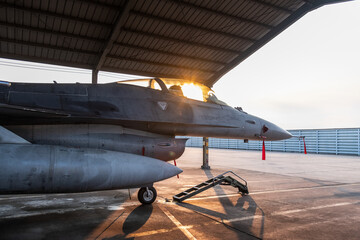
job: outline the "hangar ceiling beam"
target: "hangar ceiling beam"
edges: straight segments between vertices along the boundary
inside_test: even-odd
[[[46,11],[38,9],[24,7],[22,6],[12,4],[1,2],[0,7],[10,8],[21,11],[26,12],[40,16],[49,16],[57,18],[71,21],[84,23],[93,25],[97,25],[104,28],[111,28],[112,26],[111,24],[101,23],[103,22],[98,22],[93,20],[89,20],[81,18],[63,14],[59,14],[54,12]]]
[[[176,0],[167,0],[177,4],[190,7],[190,8],[195,9],[209,13],[209,15],[216,15],[221,17],[230,19],[237,22],[245,22],[254,25],[264,27],[264,28],[269,29],[273,28],[273,26],[263,23],[255,21],[252,20],[247,18],[241,17],[236,16],[217,11],[212,9],[199,6],[195,4],[189,2],[185,2]]]
[[[119,10],[117,19],[113,26],[112,31],[108,39],[103,48],[101,55],[100,55],[98,60],[94,67],[94,71],[97,75],[97,73],[102,66],[106,58],[106,57],[110,51],[124,24],[128,17],[130,9],[133,8],[136,3],[136,1],[132,0],[127,0],[123,6]],[[96,82],[98,81],[94,82],[95,78],[93,78],[92,83],[98,83]]]
[[[153,77],[153,72],[144,70],[139,71],[121,67],[122,66],[113,67],[103,66],[102,69],[104,71],[116,72],[121,73],[137,75],[141,75],[145,77]],[[158,77],[171,78],[179,78],[179,75],[174,74],[160,73],[159,72]],[[186,76],[184,76],[184,79],[186,79]]]
[[[236,55],[236,56],[242,53],[234,50],[226,49],[206,44],[199,43],[181,39],[169,37],[152,33],[149,33],[141,31],[137,31],[126,28],[123,29],[124,32],[133,33],[137,35],[143,35],[148,37],[151,39],[157,38],[163,40],[176,43],[183,45],[185,44],[191,46],[197,47],[199,48],[203,48],[224,53]]]
[[[253,43],[257,40],[247,37],[239,36],[237,35],[213,29],[209,29],[178,21],[175,21],[170,19],[157,16],[137,11],[131,11],[130,13],[137,16],[144,18],[153,19],[164,22],[165,23],[169,23],[197,31],[205,32],[208,34],[215,34],[238,40],[248,41],[247,42]]]
[[[94,56],[98,55],[98,52],[85,50],[69,48],[56,46],[57,45],[42,44],[35,42],[25,41],[10,39],[0,38],[0,42],[15,43],[15,44],[32,46],[41,48],[50,49],[57,51],[64,51],[79,54],[96,55]]]
[[[314,9],[322,6],[328,4],[334,4],[339,3],[345,1],[353,1],[351,0],[302,0],[305,2],[310,5],[312,5]]]
[[[2,22],[0,22],[0,26],[2,26],[10,28],[20,29],[24,31],[32,31],[40,33],[50,34],[56,36],[60,36],[69,38],[78,39],[86,41],[91,41],[103,44],[103,41],[99,40],[101,39],[90,37],[91,36],[86,36],[64,32],[48,30],[43,28],[39,28],[30,26],[17,24],[13,24]]]
[[[216,72],[198,68],[194,68],[178,64],[175,64],[177,65],[167,63],[151,61],[144,60],[128,57],[126,57],[127,60],[150,65],[167,68],[168,67],[178,69],[179,71],[184,70],[190,71],[203,72],[209,74],[213,74]],[[108,55],[105,57],[115,59],[119,59],[121,60],[125,58],[116,56],[113,55]]]
[[[155,1],[139,0],[32,0],[8,0],[0,2],[0,56],[13,59],[40,62],[75,67],[80,67],[93,70],[92,82],[97,84],[97,72],[102,71],[109,71],[154,77],[161,77],[190,79],[211,87],[224,75],[309,11],[326,4],[347,1],[345,0],[298,0],[294,1],[276,0],[237,0],[215,1],[183,0],[159,0]]]
[[[277,6],[268,2],[266,2],[262,0],[253,0],[249,1],[249,0],[247,1],[252,2],[254,1],[264,6],[270,7],[276,10],[278,10],[284,12],[288,14],[291,14],[292,12],[292,11],[288,9],[283,7]]]
[[[157,49],[147,48],[149,47],[140,46],[129,44],[114,42],[114,46],[115,45],[119,47],[133,48],[134,49],[145,52],[149,52],[153,53],[166,55],[171,56],[175,55],[174,54],[178,57],[183,58],[184,60],[188,59],[189,60],[193,60],[205,63],[221,65],[223,66],[227,63],[224,62],[202,58],[195,56],[188,55],[166,51]]]
[[[99,2],[98,0],[72,0],[70,1],[77,2],[81,2],[88,5],[92,5],[98,7],[105,7],[109,9],[113,10],[115,9],[114,5],[112,5],[103,1]],[[115,3],[122,2],[120,1],[115,1]]]
[[[76,62],[64,61],[52,58],[43,57],[41,58],[34,56],[25,56],[17,54],[11,53],[2,53],[0,54],[1,58],[5,58],[17,60],[21,59],[21,60],[25,61],[36,62],[40,63],[58,65],[65,66],[75,68],[91,69],[91,66],[88,64],[80,62]]]

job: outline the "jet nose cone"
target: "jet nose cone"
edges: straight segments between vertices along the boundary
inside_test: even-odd
[[[277,140],[284,140],[293,137],[292,134],[278,126],[272,123],[268,122],[267,121],[264,125],[263,130],[266,129],[268,130],[262,135],[266,137],[266,140],[274,141]]]
[[[278,140],[283,140],[288,139],[292,137],[293,137],[291,133],[290,133],[286,130],[283,129],[279,127],[278,131],[277,129],[275,133],[276,138],[280,139]]]

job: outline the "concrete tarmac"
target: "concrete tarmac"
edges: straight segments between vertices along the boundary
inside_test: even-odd
[[[175,177],[155,184],[158,194],[157,202],[149,206],[142,206],[137,200],[137,189],[132,189],[130,200],[128,190],[122,190],[69,194],[23,195],[0,195],[0,239],[360,239],[360,157],[344,156],[267,152],[267,161],[261,161],[261,152],[217,149],[210,149],[210,170],[199,169],[202,163],[202,148],[187,148],[184,154],[177,162],[178,166],[184,170],[179,179]],[[250,194],[242,197],[232,186],[217,186],[181,203],[172,202],[172,196],[219,174],[230,169],[247,180]]]

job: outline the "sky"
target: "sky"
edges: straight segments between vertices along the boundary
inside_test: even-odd
[[[233,107],[240,106],[247,112],[270,121],[286,129],[311,129],[360,127],[360,0],[350,2],[325,6],[309,13],[295,23],[220,79],[213,87],[218,98],[226,102]],[[0,58],[0,80],[19,82],[45,82],[72,83],[76,82],[87,83],[91,82],[91,70],[62,67],[3,59]],[[104,72],[99,73],[99,83],[110,82],[128,79],[130,76]]]
[[[245,111],[273,122],[287,129],[342,128],[360,127],[360,1],[350,2],[325,6],[307,14],[223,77],[215,84],[214,89],[218,97],[226,101],[229,105],[242,107]]]

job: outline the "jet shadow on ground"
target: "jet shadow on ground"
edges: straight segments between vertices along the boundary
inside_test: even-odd
[[[235,206],[228,197],[223,197],[227,193],[220,187],[214,187],[214,190],[219,197],[219,200],[222,206],[225,211],[225,213],[218,212],[213,210],[201,207],[194,204],[186,203],[178,203],[178,205],[186,208],[200,213],[205,214],[210,217],[221,218],[225,226],[239,231],[239,238],[244,236],[243,234],[249,235],[250,237],[262,239],[264,233],[265,215],[262,209],[261,209],[250,195],[242,196],[239,193],[239,198]],[[252,230],[257,209],[261,214],[261,223],[260,228],[258,233],[254,233]],[[238,211],[242,214],[234,218],[238,218],[246,217],[246,219],[229,223],[227,222],[231,215],[233,219],[234,217],[234,212]],[[204,170],[204,172],[209,179],[214,177],[210,170]]]
[[[153,206],[151,205],[141,205],[137,207],[128,215],[123,224],[122,229],[123,234],[119,234],[110,238],[104,238],[107,239],[111,240],[120,239],[128,239],[126,240],[132,239],[136,239],[133,237],[128,237],[128,235],[136,231],[142,227],[149,219],[153,211]]]

